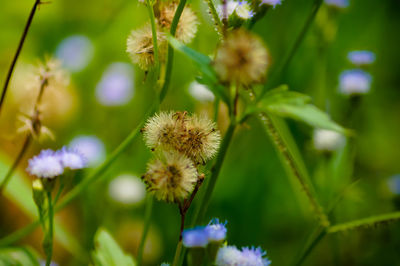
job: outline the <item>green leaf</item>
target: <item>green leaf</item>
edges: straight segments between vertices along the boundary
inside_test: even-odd
[[[40,265],[37,258],[38,257],[35,251],[28,247],[12,247],[8,248],[0,249],[0,265],[9,266],[38,266]]]
[[[262,111],[283,117],[295,119],[306,123],[313,127],[331,130],[344,134],[350,134],[349,130],[346,129],[336,123],[324,112],[311,104],[311,99],[309,96],[293,91],[289,91],[286,85],[284,85],[268,92],[258,104],[257,108]]]
[[[92,254],[93,262],[94,260],[94,265],[99,266],[116,266],[120,265],[129,266],[133,266],[137,264],[132,257],[128,255],[126,255],[109,233],[104,229],[100,228],[97,232],[95,236],[95,250]]]
[[[362,219],[336,225],[329,227],[328,232],[329,233],[334,233],[365,228],[377,227],[377,226],[386,224],[400,220],[400,211],[396,212],[395,212],[387,214],[374,216]]]
[[[209,88],[216,96],[221,98],[225,102],[229,105],[229,97],[227,91],[224,87],[219,84],[217,76],[211,64],[211,59],[207,56],[192,49],[186,46],[170,35],[168,35],[167,38],[170,44],[175,50],[179,51],[187,56],[195,62],[199,69],[199,70],[203,75],[197,79],[198,82],[205,85],[209,87]]]

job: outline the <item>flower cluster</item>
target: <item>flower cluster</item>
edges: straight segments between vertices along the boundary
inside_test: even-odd
[[[339,86],[340,92],[344,95],[354,96],[355,95],[360,95],[368,93],[370,90],[372,80],[372,76],[366,71],[360,68],[363,67],[365,68],[375,61],[375,53],[368,51],[353,51],[348,53],[348,60],[358,68],[343,71],[340,76],[339,81]]]
[[[46,178],[51,179],[61,175],[65,169],[75,170],[84,168],[86,165],[86,159],[78,152],[72,149],[64,147],[62,149],[55,151],[49,149],[43,150],[36,156],[29,160],[27,170],[30,174],[35,176],[39,178]]]
[[[139,29],[132,31],[127,40],[127,50],[134,64],[136,64],[142,69],[146,71],[150,69],[154,64],[154,50],[152,36],[152,29],[149,23]],[[158,2],[158,0],[153,7],[156,17],[157,44],[159,53],[159,60],[162,61],[165,59],[166,49],[166,37],[165,32],[169,32],[171,27],[172,23],[177,7],[177,3],[173,1]],[[194,38],[197,32],[198,25],[199,23],[197,17],[193,11],[188,5],[183,10],[177,26],[175,37],[180,41],[184,43],[190,43]]]
[[[188,248],[204,248],[213,243],[217,244],[217,251],[215,261],[215,265],[220,266],[233,266],[237,265],[252,266],[266,266],[270,265],[270,261],[265,257],[267,253],[259,247],[258,248],[250,247],[244,247],[240,250],[233,246],[229,246],[225,245],[221,247],[222,243],[226,238],[227,231],[226,222],[222,223],[217,219],[212,219],[208,225],[186,230],[183,233],[183,245]]]
[[[218,218],[216,218],[211,220],[207,226],[196,227],[192,229],[185,230],[182,235],[183,239],[183,245],[189,248],[202,247],[206,247],[209,243],[216,242],[222,242],[226,237],[227,232],[226,223],[228,222],[221,223]]]
[[[216,153],[218,149],[220,141],[220,134],[214,123],[205,117],[200,117],[196,115],[189,115],[185,112],[162,112],[150,118],[143,129],[144,137],[147,146],[153,151],[155,151],[155,159],[148,164],[148,170],[142,177],[149,191],[153,192],[158,199],[173,202],[185,199],[193,190],[194,186],[199,178],[197,166],[212,158]]]

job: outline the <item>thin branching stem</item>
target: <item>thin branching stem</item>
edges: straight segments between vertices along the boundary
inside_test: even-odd
[[[149,194],[148,193],[146,202],[145,211],[144,226],[138,250],[137,257],[137,264],[140,265],[142,264],[143,253],[147,236],[150,227],[151,217],[153,205],[153,196]]]
[[[209,8],[209,12],[211,15],[213,19],[217,31],[222,37],[223,33],[223,25],[215,7],[213,0],[205,0]]]
[[[323,0],[315,0],[310,13],[305,22],[299,34],[296,38],[294,43],[292,47],[284,58],[285,58],[281,64],[276,70],[273,74],[271,80],[268,84],[264,86],[262,91],[260,94],[260,99],[266,93],[268,89],[274,87],[279,80],[280,80],[281,76],[289,65],[294,56],[298,50],[303,41],[319,10]]]
[[[32,8],[27,21],[22,35],[17,48],[16,52],[9,68],[3,88],[0,100],[0,115],[1,113],[2,107],[4,103],[9,84],[16,64],[23,47],[24,43],[32,22],[34,16],[38,7],[41,2],[40,0],[35,0],[35,2]]]

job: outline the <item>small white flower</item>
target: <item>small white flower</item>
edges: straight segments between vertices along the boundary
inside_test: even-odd
[[[235,246],[224,246],[219,249],[217,255],[216,260],[215,262],[216,266],[231,266],[242,265],[239,263],[243,260],[242,253],[242,252],[238,250]]]
[[[65,147],[61,148],[63,149],[57,151],[56,154],[58,157],[63,167],[68,168],[72,170],[82,169],[82,168],[86,167],[87,161],[83,155],[79,152],[73,149]]]
[[[69,146],[80,153],[87,159],[89,167],[90,166],[94,166],[100,164],[105,158],[105,149],[104,145],[101,140],[94,136],[78,136],[71,141]]]
[[[315,149],[321,151],[333,151],[339,148],[344,144],[345,140],[343,135],[334,131],[323,129],[316,129],[314,132],[313,140]]]
[[[347,57],[349,61],[355,65],[359,66],[368,65],[372,64],[375,60],[376,58],[374,53],[370,51],[364,51],[355,51],[349,52]]]
[[[369,92],[371,84],[372,79],[371,75],[364,71],[359,69],[353,69],[355,70],[351,70],[343,71],[340,76],[340,81],[339,88],[341,93],[345,95],[354,95],[365,94]]]
[[[144,198],[146,194],[146,188],[142,181],[137,177],[129,174],[125,174],[117,177],[110,182],[108,191],[111,198],[115,201],[123,204],[130,205],[135,204],[141,202]]]
[[[28,161],[28,166],[27,171],[32,175],[34,175],[39,178],[49,178],[51,179],[62,174],[64,172],[64,168],[55,152],[49,149],[45,150],[42,150],[39,154]]]
[[[189,92],[193,98],[202,102],[210,102],[214,101],[214,95],[206,86],[195,81],[193,81],[189,86]]]
[[[281,5],[281,0],[262,0],[261,5],[266,4],[264,5],[273,6],[274,9],[276,5]]]
[[[254,16],[254,12],[252,10],[250,6],[247,2],[243,1],[239,1],[238,4],[238,5],[235,10],[237,15],[241,18],[246,20]]]
[[[226,6],[227,11],[225,12],[227,13],[226,16],[227,16],[226,19],[230,16],[231,16],[238,6],[238,3],[232,0],[228,0]],[[218,5],[217,10],[218,14],[221,19],[225,17],[224,16],[223,5]]]

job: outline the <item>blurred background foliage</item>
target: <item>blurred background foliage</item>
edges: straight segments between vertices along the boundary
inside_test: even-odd
[[[313,128],[293,121],[288,123],[303,156],[321,202],[326,208],[344,188],[348,188],[330,216],[333,222],[344,222],[400,209],[399,180],[392,177],[400,173],[400,52],[400,2],[396,0],[351,0],[348,8],[327,18],[326,7],[322,7],[316,19],[289,66],[274,82],[289,85],[290,89],[309,94],[317,105],[328,112],[335,121],[356,131],[356,137],[349,145],[330,155],[317,152],[312,145]],[[146,81],[143,71],[132,65],[133,98],[121,106],[103,106],[96,98],[96,87],[109,65],[116,62],[131,64],[126,51],[126,39],[131,30],[139,28],[148,21],[147,9],[136,1],[126,0],[81,1],[75,0],[55,0],[48,4],[42,5],[36,15],[16,68],[10,91],[15,90],[25,82],[24,68],[44,59],[46,55],[55,55],[63,39],[75,35],[88,37],[93,48],[86,67],[71,74],[71,89],[54,104],[61,105],[66,99],[70,102],[63,114],[47,121],[47,125],[56,137],[55,141],[45,140],[31,147],[18,171],[18,184],[15,176],[0,204],[0,237],[4,236],[29,223],[36,214],[33,208],[24,206],[31,196],[29,178],[25,172],[27,160],[44,148],[60,148],[79,135],[97,136],[104,144],[108,155],[140,121],[155,97],[153,90]],[[253,245],[263,247],[274,265],[290,265],[298,255],[315,224],[314,216],[298,184],[287,176],[269,138],[257,119],[252,119],[237,130],[221,173],[206,218],[218,217],[228,221],[228,242],[238,246]],[[135,254],[143,226],[144,205],[142,200],[132,205],[121,205],[111,198],[109,186],[112,179],[122,174],[139,176],[144,172],[150,153],[139,136],[129,149],[111,166],[102,179],[95,183],[70,206],[57,215],[60,226],[74,239],[57,240],[54,260],[61,265],[75,265],[84,264],[93,245],[93,238],[99,226],[107,228],[127,253]],[[388,226],[328,236],[319,244],[304,265],[400,265],[400,223],[395,223]],[[292,46],[310,12],[314,1],[285,0],[282,5],[271,10],[253,29],[269,47],[272,64],[268,76],[274,75]],[[156,201],[144,259],[149,266],[172,260],[179,230],[179,214],[175,205]],[[361,49],[372,50],[378,58],[369,71],[373,77],[372,91],[362,99],[355,112],[348,116],[349,100],[338,93],[338,77],[341,71],[351,67],[346,58],[348,51]],[[4,78],[34,0],[2,1],[0,16],[0,82]],[[171,88],[162,106],[163,110],[183,110],[213,114],[212,103],[198,102],[187,91],[197,74],[195,66],[186,56],[176,52]],[[3,176],[22,144],[22,136],[15,133],[20,108],[9,93],[0,121],[0,137],[1,153],[0,174]],[[201,23],[197,36],[190,47],[205,54],[213,54],[218,41],[205,5],[202,1],[189,1],[196,12]],[[41,233],[40,228],[18,244],[31,246],[40,254]],[[227,118],[222,111],[219,118],[220,127],[224,132]],[[73,182],[78,182],[86,173],[80,173]]]

